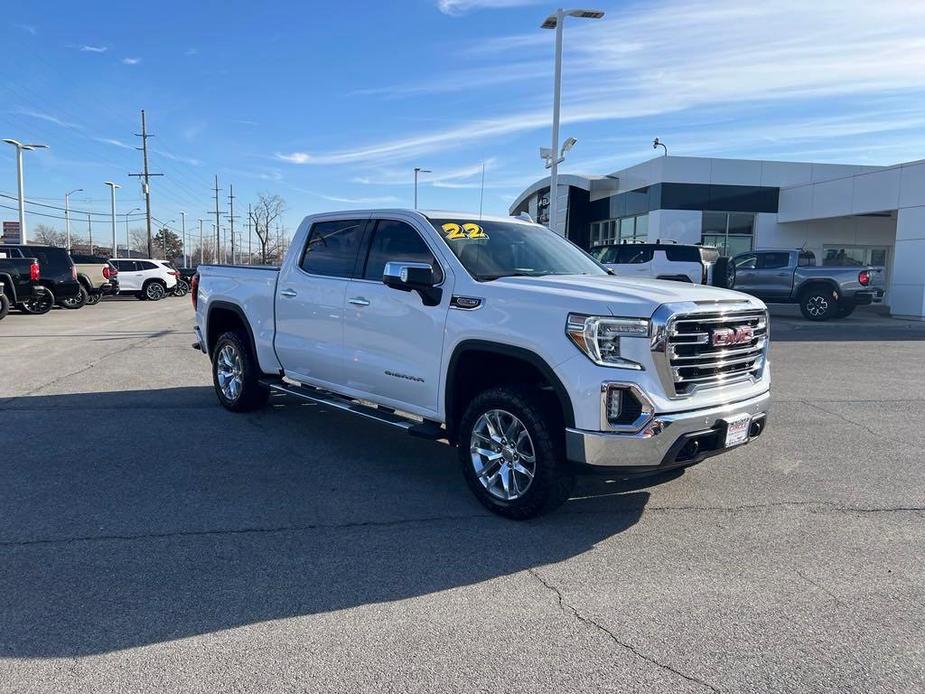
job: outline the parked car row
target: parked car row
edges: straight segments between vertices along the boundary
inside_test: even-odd
[[[99,303],[105,295],[130,294],[142,300],[159,300],[171,295],[184,296],[189,292],[189,283],[170,262],[152,259],[111,259],[101,256],[70,254],[63,248],[31,244],[27,245],[0,245],[0,320],[14,308],[28,314],[40,315],[49,312],[55,305],[72,310]]]
[[[857,306],[881,302],[884,295],[884,268],[879,266],[817,266],[815,255],[806,249],[765,250],[751,251],[731,257],[722,257],[716,249],[697,245],[658,242],[654,243],[627,243],[596,248],[594,254],[600,262],[620,276],[673,280],[733,289],[757,297],[766,302],[799,304],[803,316],[810,321],[822,321],[849,316]]]

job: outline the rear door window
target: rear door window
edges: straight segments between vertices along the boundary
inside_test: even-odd
[[[361,219],[329,221],[315,223],[312,227],[303,254],[300,265],[303,270],[311,274],[336,277],[352,277],[354,274],[358,253],[362,243],[367,220]]]
[[[788,267],[789,263],[789,252],[769,252],[758,254],[758,269],[778,269]]]
[[[650,262],[653,257],[653,251],[651,247],[631,244],[618,245],[618,249],[616,264],[640,264]]]
[[[756,268],[756,254],[752,253],[737,256],[733,259],[733,263],[738,270],[752,270]]]
[[[700,263],[700,257],[699,248],[688,246],[668,246],[664,248],[668,260],[672,262],[685,262]]]

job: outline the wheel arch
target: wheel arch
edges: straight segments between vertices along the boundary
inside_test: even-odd
[[[13,283],[11,275],[7,273],[0,273],[0,292],[6,295],[12,305],[15,305],[17,302],[16,298],[17,296],[15,284]]]
[[[244,312],[238,305],[227,301],[217,300],[209,303],[206,319],[205,331],[206,351],[211,360],[212,354],[215,344],[220,336],[227,331],[243,327],[248,345],[254,360],[259,365],[255,340],[252,329]]]
[[[798,300],[802,300],[804,294],[817,288],[824,288],[833,291],[837,297],[841,297],[841,290],[837,283],[833,280],[825,278],[811,278],[803,281],[796,289],[795,295]]]
[[[488,386],[514,382],[533,381],[549,387],[558,404],[564,425],[568,427],[574,426],[574,410],[567,390],[552,368],[542,357],[526,348],[484,340],[473,339],[460,342],[454,349],[448,363],[444,393],[446,425],[450,441],[454,441],[459,420],[469,399]]]

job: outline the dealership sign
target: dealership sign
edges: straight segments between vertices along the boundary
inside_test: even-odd
[[[1,241],[5,243],[16,244],[21,243],[20,225],[18,221],[3,221],[3,232]]]

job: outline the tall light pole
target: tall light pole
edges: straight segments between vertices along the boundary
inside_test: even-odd
[[[188,267],[188,260],[186,240],[185,221],[185,211],[180,211],[181,219],[181,238],[183,251],[184,267]]]
[[[65,198],[65,207],[64,211],[66,227],[66,242],[69,254],[71,250],[71,236],[70,231],[69,208],[69,196],[74,193],[83,191],[84,190],[79,188],[66,193]]]
[[[555,231],[556,220],[558,212],[558,196],[557,192],[558,178],[559,126],[560,114],[561,78],[562,46],[564,23],[567,16],[589,19],[599,19],[604,16],[604,12],[599,10],[583,9],[576,9],[564,10],[560,8],[545,20],[540,28],[556,30],[555,49],[554,90],[552,134],[551,150],[552,154],[552,163],[550,175],[549,228]]]
[[[198,219],[199,226],[200,248],[200,265],[204,263],[204,245],[203,224],[204,220],[201,218]]]
[[[17,164],[19,209],[20,244],[25,244],[27,240],[26,224],[25,219],[24,196],[23,157],[22,153],[24,150],[31,151],[37,149],[47,148],[46,144],[22,143],[12,139],[4,139],[3,142],[7,143],[17,148]]]
[[[419,173],[432,173],[431,170],[424,169],[420,167],[414,167],[414,209],[418,209],[418,179]]]
[[[112,235],[112,257],[117,256],[116,225],[115,198],[115,191],[122,186],[110,181],[105,181],[105,185],[109,186],[111,190],[111,213]]]
[[[129,223],[129,216],[133,213],[140,210],[142,208],[136,207],[131,210],[125,214],[125,229],[126,249],[126,253],[129,258],[131,257],[130,252]]]

